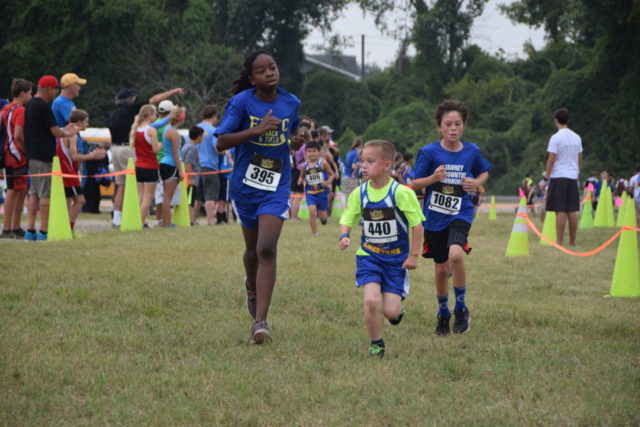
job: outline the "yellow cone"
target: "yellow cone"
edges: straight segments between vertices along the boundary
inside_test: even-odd
[[[599,196],[594,219],[593,223],[594,227],[607,227],[606,208],[606,187],[607,187],[606,183],[603,183],[601,189]]]
[[[582,211],[578,228],[581,229],[589,229],[593,228],[594,224],[593,214],[592,195],[591,191],[588,191],[585,201],[584,206]]]
[[[189,206],[187,194],[186,181],[184,179],[179,182],[180,188],[180,202],[175,208],[173,221],[176,226],[183,227],[190,227],[191,223],[190,224]],[[184,170],[184,163],[182,163],[182,170]]]
[[[545,221],[544,219],[542,234],[553,242],[557,242],[556,219],[556,212],[552,211],[547,211],[545,215]],[[540,237],[540,244],[547,246],[551,245]]]
[[[610,296],[617,297],[640,297],[640,262],[638,256],[638,245],[637,232],[634,230],[623,230],[621,234],[614,268],[610,292]],[[624,217],[625,222],[624,225],[632,227],[637,227],[634,204],[627,203],[626,211]]]
[[[128,158],[127,171],[125,182],[124,195],[122,213],[122,217],[120,229],[122,231],[136,231],[142,229],[142,221],[140,209],[140,204],[134,166],[134,158]]]
[[[52,171],[54,174],[51,178],[51,185],[50,206],[48,220],[48,232],[47,241],[58,240],[71,240],[73,236],[71,229],[62,176],[58,174],[61,172],[60,162],[58,156],[54,156],[53,160]]]
[[[497,220],[495,196],[492,195],[491,197],[489,213],[489,220]]]
[[[306,197],[304,193],[303,193],[298,214],[299,219],[309,219],[309,212],[308,207],[306,201]]]
[[[614,213],[613,204],[612,193],[610,188],[607,184],[606,188],[607,188],[606,198],[607,197],[605,208],[606,215],[607,227],[615,227]]]
[[[340,217],[343,211],[344,194],[340,191],[340,187],[336,187],[336,191],[334,195],[333,205],[331,213],[332,216],[336,217]]]
[[[516,215],[514,223],[506,251],[506,256],[525,256],[529,255],[528,244],[528,231],[526,219]],[[521,198],[517,213],[522,214],[527,214],[527,209],[526,198]]]

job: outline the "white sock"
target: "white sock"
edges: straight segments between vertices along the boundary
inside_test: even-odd
[[[114,211],[113,220],[113,224],[117,226],[119,226],[121,225],[121,221],[122,213],[121,211]]]

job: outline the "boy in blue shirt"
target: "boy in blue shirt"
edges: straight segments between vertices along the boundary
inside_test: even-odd
[[[464,333],[469,331],[470,315],[465,303],[466,285],[466,272],[464,264],[464,252],[469,253],[470,249],[467,242],[467,237],[474,218],[474,207],[469,195],[479,190],[488,178],[488,171],[492,166],[482,155],[480,149],[475,144],[461,140],[469,111],[462,102],[447,100],[438,106],[435,117],[441,140],[421,148],[411,176],[413,190],[427,189],[424,201],[425,227],[425,237],[423,254],[424,258],[433,258],[435,262],[435,282],[439,307],[436,334],[441,336],[448,335],[450,331],[449,324],[451,313],[448,306],[448,277],[452,271],[456,301],[454,309],[455,318],[453,333]]]
[[[362,174],[367,181],[353,191],[349,197],[346,209],[340,219],[341,233],[338,246],[343,250],[350,245],[350,230],[361,218],[363,226],[361,244],[356,253],[356,285],[364,289],[364,314],[365,324],[371,341],[369,355],[383,358],[385,351],[385,343],[382,336],[382,324],[379,317],[380,310],[393,326],[399,324],[404,315],[402,300],[409,294],[409,275],[407,270],[416,269],[423,229],[421,223],[424,219],[415,192],[390,178],[395,155],[395,149],[392,143],[382,140],[375,140],[366,143],[363,152]]]
[[[298,181],[299,185],[305,184],[305,192],[306,200],[309,211],[309,220],[313,238],[318,236],[317,223],[318,216],[322,224],[326,226],[328,214],[329,191],[335,176],[332,169],[321,155],[321,143],[314,141],[309,141],[306,145],[305,150],[307,159],[300,168],[300,175]]]

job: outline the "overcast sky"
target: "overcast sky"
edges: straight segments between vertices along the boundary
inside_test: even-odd
[[[515,25],[497,10],[497,4],[510,3],[514,0],[489,0],[482,15],[475,20],[470,41],[490,53],[495,53],[501,48],[505,51],[507,57],[524,57],[523,45],[527,40],[531,41],[536,49],[545,46],[544,35],[542,29],[537,30],[521,24]],[[398,49],[398,42],[381,34],[375,27],[373,17],[369,15],[363,15],[362,11],[355,5],[350,5],[344,12],[342,17],[333,23],[333,32],[345,36],[353,37],[354,46],[343,50],[347,54],[356,56],[359,64],[361,59],[361,35],[365,33],[365,61],[370,64],[375,63],[382,67],[389,65],[394,59]],[[320,31],[314,30],[305,41],[305,49],[307,53],[315,53],[319,51],[313,45],[324,45],[325,41]]]

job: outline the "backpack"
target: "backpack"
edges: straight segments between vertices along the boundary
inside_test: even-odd
[[[8,136],[9,138],[9,143],[13,140],[9,132],[10,123],[13,111],[20,105],[16,104],[8,110],[7,117],[7,123],[9,126],[5,126],[3,121],[1,119],[2,114],[4,111],[4,109],[0,110],[0,169],[5,168],[5,145]]]

